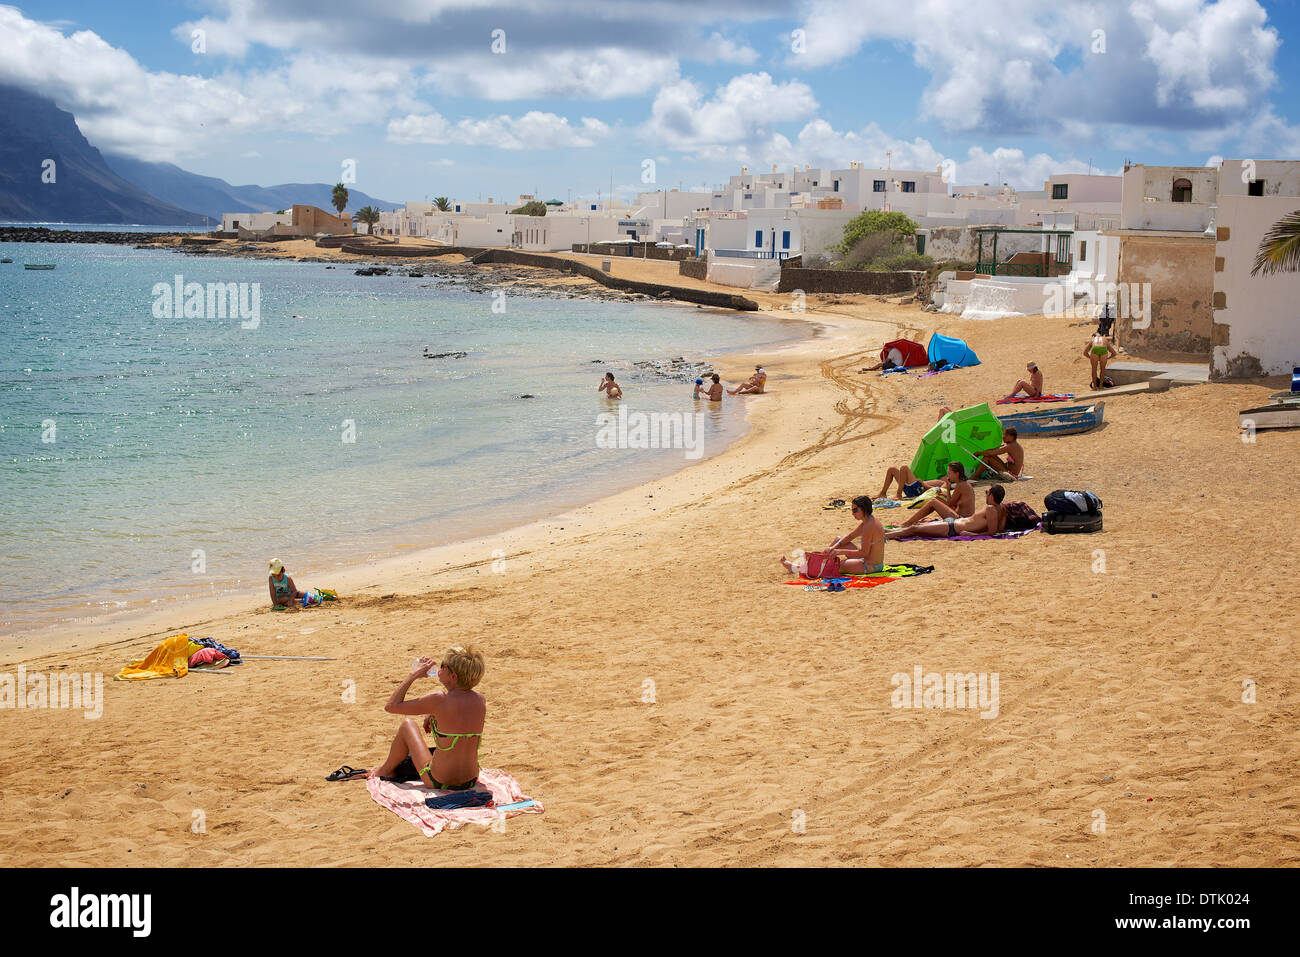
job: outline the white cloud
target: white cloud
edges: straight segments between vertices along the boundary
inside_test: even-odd
[[[672,56],[626,48],[611,47],[591,50],[564,50],[533,53],[522,50],[501,55],[485,52],[438,58],[429,71],[429,81],[444,94],[497,101],[559,97],[564,98],[607,100],[642,95],[677,73],[677,59]]]
[[[412,114],[388,122],[388,141],[399,144],[421,144],[484,146],[513,150],[532,149],[581,148],[593,146],[610,135],[610,127],[595,118],[583,117],[580,126],[572,126],[566,117],[538,111],[531,111],[517,118],[502,115],[476,119],[465,118],[453,124],[438,113]]]
[[[642,128],[642,135],[648,141],[663,148],[696,150],[706,155],[728,146],[753,148],[774,138],[773,123],[806,120],[818,107],[811,87],[797,80],[775,83],[768,73],[748,73],[733,78],[707,98],[703,90],[690,79],[677,79],[661,87],[652,104],[650,117]]]

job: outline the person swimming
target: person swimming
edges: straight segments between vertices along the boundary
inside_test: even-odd
[[[615,381],[614,373],[606,372],[598,387],[598,392],[606,392],[609,399],[621,399],[623,395],[622,389]]]

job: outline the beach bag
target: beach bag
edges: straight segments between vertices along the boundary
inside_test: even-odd
[[[1041,520],[1039,515],[1025,502],[1013,502],[1006,506],[1007,514],[1005,527],[1007,531],[1019,531],[1032,529],[1038,526]]]
[[[1101,531],[1103,526],[1103,516],[1099,513],[1069,514],[1065,513],[1049,512],[1042,515],[1042,526],[1044,531],[1049,534],[1074,533],[1089,533]]]
[[[841,556],[831,553],[812,552],[806,555],[807,570],[805,574],[807,578],[832,578],[838,575],[841,562]]]
[[[1102,501],[1093,493],[1089,491],[1058,490],[1048,494],[1044,499],[1045,506],[1048,511],[1060,514],[1100,514],[1102,507]]]

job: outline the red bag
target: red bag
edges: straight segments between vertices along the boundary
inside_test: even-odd
[[[831,578],[838,577],[842,556],[832,553],[811,552],[806,555],[807,566],[806,577],[811,579],[820,578]]]

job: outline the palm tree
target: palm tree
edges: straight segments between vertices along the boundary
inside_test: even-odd
[[[1275,223],[1261,241],[1251,275],[1273,275],[1279,272],[1300,272],[1300,209]]]
[[[451,203],[447,196],[434,197],[434,206],[440,211],[450,211]]]
[[[332,203],[340,216],[347,205],[349,198],[349,193],[344,184],[340,182],[333,187],[332,196]]]
[[[368,233],[373,234],[375,225],[379,220],[379,211],[371,206],[367,205],[356,212],[355,217],[358,221],[365,223],[368,227]]]

